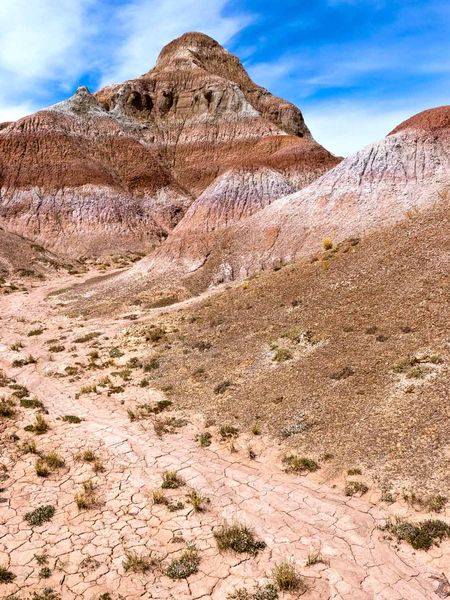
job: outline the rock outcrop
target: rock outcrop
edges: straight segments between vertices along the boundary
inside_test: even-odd
[[[131,251],[149,251],[162,242],[179,222],[192,202],[198,197],[203,216],[216,212],[220,199],[214,191],[214,207],[209,212],[203,192],[219,177],[216,190],[227,173],[241,173],[244,195],[248,198],[244,211],[238,190],[222,199],[226,209],[219,208],[220,220],[227,223],[258,210],[278,197],[278,193],[299,190],[340,161],[314,141],[299,110],[290,103],[275,97],[251,81],[239,60],[206,35],[191,32],[172,42],[162,50],[154,69],[137,79],[106,87],[93,95],[83,87],[70,99],[13,123],[5,123],[0,129],[0,225],[12,232],[31,238],[54,250],[76,256]],[[284,181],[284,187],[265,185],[264,200],[249,201],[248,179],[265,180],[269,168],[275,179]],[[237,184],[234,176],[226,189]]]
[[[196,217],[197,211],[204,211],[201,197],[192,205],[185,218],[153,256],[143,260],[126,277],[143,279],[145,272],[150,280],[169,267],[201,282],[200,287],[225,280],[244,277],[258,270],[289,262],[298,257],[322,250],[323,239],[330,238],[335,244],[350,236],[358,236],[415,215],[415,211],[439,201],[448,202],[450,187],[450,105],[424,112],[403,123],[384,139],[365,148],[342,162],[313,183],[299,191],[281,198],[244,219],[206,232],[204,225],[206,221],[216,222],[216,217]],[[202,236],[193,241],[194,226],[187,227],[188,221],[203,224]],[[207,204],[208,209],[215,205],[211,199]],[[254,185],[255,198],[260,194]]]

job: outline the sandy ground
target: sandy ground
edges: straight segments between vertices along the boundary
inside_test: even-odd
[[[271,580],[273,568],[286,558],[294,562],[307,587],[307,591],[281,592],[279,598],[420,600],[450,596],[446,581],[450,574],[450,542],[423,552],[388,539],[381,529],[388,509],[368,502],[365,498],[345,497],[312,476],[283,473],[280,444],[262,436],[241,435],[232,443],[221,440],[217,426],[210,426],[212,444],[202,448],[195,437],[206,428],[203,416],[169,409],[158,417],[130,420],[127,410],[141,404],[153,405],[165,397],[163,391],[137,385],[132,374],[119,391],[106,383],[95,392],[80,393],[81,387],[108,375],[118,386],[116,371],[124,367],[131,354],[104,365],[106,356],[131,322],[120,318],[113,321],[70,319],[62,313],[57,294],[48,298],[48,293],[81,280],[73,276],[37,284],[27,292],[0,296],[0,367],[12,383],[28,387],[29,396],[44,403],[49,430],[41,435],[25,432],[23,427],[33,422],[39,409],[22,408],[16,401],[15,416],[0,419],[2,473],[0,515],[0,563],[17,576],[9,583],[0,583],[0,595],[27,598],[47,587],[64,599],[169,598],[224,599],[240,586],[250,590]],[[226,520],[248,524],[267,546],[256,555],[219,551],[212,532]],[[176,581],[166,575],[167,566],[189,546],[195,544],[200,560],[197,573]],[[66,463],[43,478],[35,473],[36,454],[22,452],[23,441],[33,439],[41,455],[57,450]],[[160,488],[165,470],[176,470],[185,485],[165,492],[169,506],[153,503],[153,491]],[[126,571],[123,562],[128,551],[155,558],[145,573]],[[52,519],[40,526],[29,526],[24,515],[42,505],[53,505],[56,510]],[[78,508],[75,498],[87,480],[93,483],[95,500],[91,509]],[[155,420],[172,416],[187,421],[171,432],[156,435]],[[207,499],[204,510],[196,512],[186,497],[192,487]],[[13,361],[31,354],[37,362],[13,368]],[[75,340],[91,332],[101,332],[87,344]],[[76,415],[83,420],[73,424],[60,420],[63,415]],[[80,460],[80,453],[92,449],[96,461]],[[307,567],[307,557],[318,550],[321,560]],[[65,368],[78,362],[78,373],[68,376]],[[56,354],[48,351],[52,343],[65,346]],[[11,388],[4,384],[0,397],[11,395]],[[28,336],[30,330],[43,327],[42,334]],[[10,346],[20,341],[24,347],[13,351]],[[89,362],[89,351],[100,355]],[[256,456],[250,459],[249,445]]]

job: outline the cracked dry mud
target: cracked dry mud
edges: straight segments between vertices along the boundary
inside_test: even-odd
[[[183,414],[189,423],[172,434],[156,435],[151,420],[129,421],[126,402],[136,400],[151,402],[163,397],[161,390],[133,388],[109,397],[106,393],[75,396],[83,383],[51,375],[61,365],[70,363],[69,352],[50,355],[44,341],[66,335],[69,339],[93,331],[101,331],[109,346],[114,346],[114,338],[130,324],[127,320],[85,322],[62,316],[57,297],[48,298],[48,293],[77,280],[69,277],[1,298],[0,369],[44,403],[50,430],[42,435],[28,435],[22,428],[33,421],[36,411],[23,410],[2,429],[2,462],[8,470],[2,484],[5,501],[0,506],[0,562],[17,576],[12,583],[0,584],[2,598],[16,592],[20,599],[49,586],[64,599],[82,598],[95,599],[108,592],[113,599],[155,598],[227,599],[227,594],[240,587],[254,588],[255,584],[269,581],[274,565],[287,558],[294,561],[308,588],[301,598],[416,600],[438,598],[443,575],[449,577],[449,542],[423,553],[387,540],[380,529],[387,511],[359,498],[347,498],[315,479],[282,472],[279,445],[261,436],[250,441],[257,454],[255,461],[248,458],[249,436],[242,435],[236,440],[234,453],[220,440],[214,427],[211,447],[201,448],[195,436],[205,428],[201,415]],[[218,551],[212,531],[226,519],[247,523],[267,545],[257,556]],[[21,442],[32,437],[42,452],[56,451],[65,459],[65,466],[45,478],[38,478],[33,467],[37,456],[18,452],[6,438],[15,431]],[[185,579],[174,581],[165,575],[165,568],[189,544],[195,544],[201,560],[198,572]],[[160,487],[164,470],[177,470],[187,485],[167,492],[168,499],[185,503],[185,508],[175,512],[152,502],[152,491]],[[127,550],[143,554],[155,553],[159,563],[144,573],[125,572],[123,563]],[[23,519],[26,512],[46,503],[57,508],[52,521],[33,528]],[[93,480],[98,503],[93,509],[80,510],[74,500],[84,481]],[[186,501],[186,492],[192,486],[210,499],[204,512],[195,512]],[[9,347],[20,339],[25,345],[20,355],[33,354],[38,363],[14,369],[11,362],[18,356]],[[92,465],[75,459],[76,454],[91,448],[104,464],[104,472],[93,473]],[[48,554],[49,578],[41,579],[35,555]],[[325,562],[306,567],[306,558],[313,549],[319,550]],[[26,336],[36,319],[47,328],[41,336]],[[72,414],[84,419],[78,424],[63,422],[59,417]],[[298,598],[299,592],[279,594],[281,598]]]

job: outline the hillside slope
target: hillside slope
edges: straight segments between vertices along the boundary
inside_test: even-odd
[[[287,440],[302,452],[319,460],[326,454],[333,455],[331,474],[346,468],[360,467],[386,487],[398,490],[403,487],[438,492],[449,488],[449,419],[447,399],[450,357],[447,338],[448,267],[450,248],[447,205],[441,201],[432,208],[418,212],[406,220],[361,239],[352,237],[333,250],[318,254],[313,261],[307,259],[252,278],[213,295],[193,307],[141,311],[149,316],[153,324],[165,332],[157,350],[158,368],[151,373],[151,385],[170,388],[177,405],[204,411],[219,423],[230,422],[249,428],[255,421],[272,434],[293,433]]]

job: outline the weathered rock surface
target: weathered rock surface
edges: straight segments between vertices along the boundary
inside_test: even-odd
[[[0,279],[16,274],[28,276],[41,276],[47,273],[57,270],[71,267],[70,263],[65,262],[58,256],[50,252],[41,246],[34,244],[30,241],[15,234],[6,231],[0,227]]]
[[[238,60],[208,36],[191,32],[164,47],[154,69],[137,79],[106,87],[93,96],[83,87],[70,99],[18,121],[0,126],[0,224],[8,230],[31,238],[57,251],[75,255],[150,250],[160,243],[180,220],[189,206],[216,178],[231,170],[247,169],[250,179],[255,169],[269,168],[287,182],[283,192],[299,190],[340,161],[313,140],[300,111],[293,105],[276,97],[253,83]],[[239,194],[235,194],[236,206],[225,197],[224,202],[231,214],[225,221],[235,220],[237,214],[247,215],[262,207],[257,199],[241,212]],[[264,205],[278,197],[265,198]]]
[[[221,231],[219,236],[216,230],[202,240],[202,254],[198,244],[190,244],[180,239],[181,233],[189,241],[183,222],[154,256],[144,260],[134,270],[139,277],[146,271],[157,271],[170,263],[178,268],[180,261],[192,271],[205,264],[205,283],[210,283],[221,279],[221,273],[227,272],[227,279],[243,277],[254,271],[292,260],[296,257],[320,250],[325,236],[336,243],[350,236],[360,235],[411,216],[416,210],[442,200],[447,203],[450,185],[450,105],[424,112],[403,123],[384,139],[363,149],[345,160],[316,181],[300,191],[277,200],[251,216]],[[194,212],[194,204],[189,212]]]

